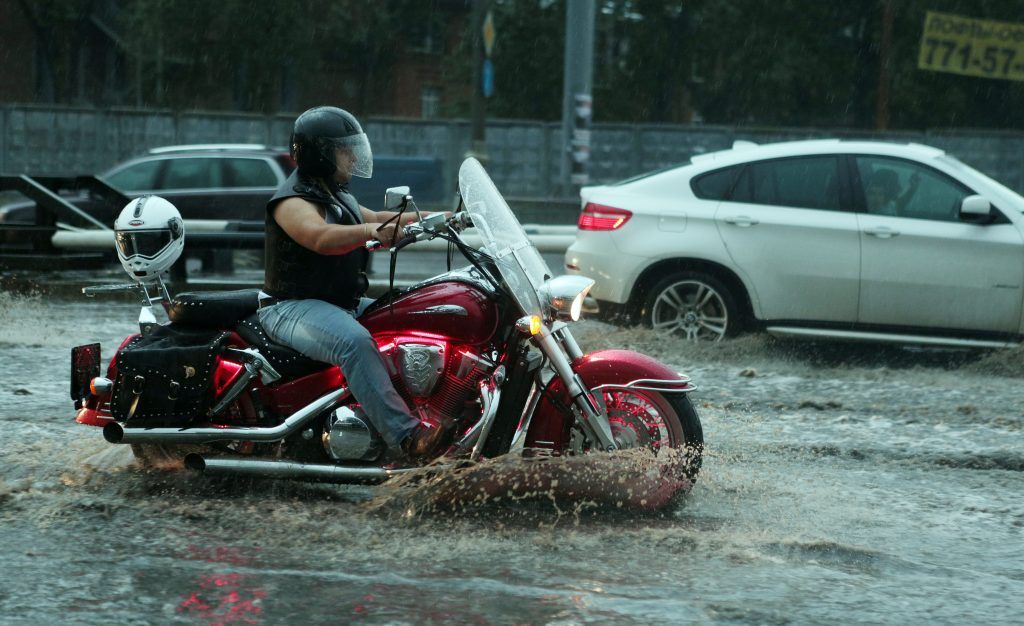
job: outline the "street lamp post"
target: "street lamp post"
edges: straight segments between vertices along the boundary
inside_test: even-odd
[[[493,45],[493,33],[488,43],[484,27],[490,4],[490,0],[474,0],[471,13],[474,68],[473,76],[474,80],[473,96],[471,102],[471,155],[486,163],[486,143],[485,139],[486,127],[485,119],[486,115],[486,99],[490,94],[485,92],[485,72],[490,72],[490,79],[493,85],[493,70],[489,68],[490,61],[488,48]]]
[[[566,36],[564,66],[561,178],[563,195],[570,196],[589,181],[589,166],[591,142],[590,129],[592,114],[592,82],[594,35],[596,0],[568,0],[566,14]]]

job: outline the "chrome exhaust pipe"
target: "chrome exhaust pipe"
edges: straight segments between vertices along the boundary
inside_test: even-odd
[[[321,397],[293,414],[280,424],[273,427],[199,428],[126,428],[120,422],[111,422],[104,426],[103,431],[104,438],[111,443],[157,443],[180,444],[201,444],[222,441],[240,441],[269,442],[280,441],[296,431],[312,418],[319,414],[348,393],[347,387],[342,387]]]
[[[377,484],[417,468],[388,469],[377,467],[350,467],[321,464],[309,464],[291,461],[218,458],[206,458],[198,454],[188,454],[184,460],[185,467],[191,470],[216,475],[240,475],[271,478],[304,480],[318,482],[361,484]]]

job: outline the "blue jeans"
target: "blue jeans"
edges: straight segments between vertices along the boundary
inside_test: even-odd
[[[340,366],[350,390],[388,446],[394,448],[414,429],[418,422],[410,413],[405,403],[392,384],[376,342],[365,327],[358,322],[357,317],[373,300],[363,297],[356,311],[344,309],[320,300],[287,300],[258,310],[258,318],[268,336],[276,342],[287,346],[312,359]]]

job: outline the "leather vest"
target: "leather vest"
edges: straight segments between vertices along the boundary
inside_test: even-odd
[[[357,200],[342,186],[336,186],[328,192],[316,180],[299,176],[297,169],[279,188],[267,204],[265,246],[266,265],[264,291],[277,299],[318,299],[346,309],[354,309],[369,285],[365,274],[370,253],[361,247],[343,255],[322,255],[305,248],[293,240],[273,219],[273,209],[286,198],[299,197],[324,208],[326,221],[331,224],[352,225],[364,223]]]

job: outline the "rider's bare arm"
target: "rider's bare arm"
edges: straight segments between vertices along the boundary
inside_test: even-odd
[[[378,231],[375,225],[368,224],[346,225],[327,224],[321,209],[316,205],[300,198],[292,197],[281,202],[273,209],[273,218],[290,237],[302,246],[319,254],[330,255],[342,255],[361,247],[370,239],[379,239],[388,246],[394,237],[394,227],[390,226]]]

